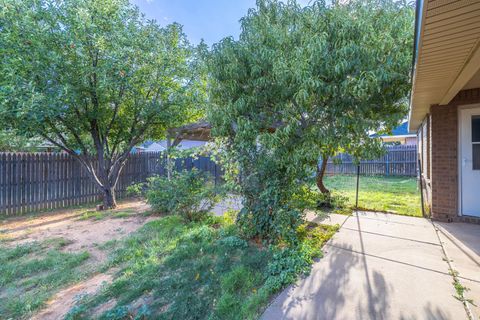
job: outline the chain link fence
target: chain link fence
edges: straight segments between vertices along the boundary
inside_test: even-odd
[[[325,186],[331,191],[334,196],[339,196],[344,199],[346,207],[362,210],[386,212],[411,216],[422,216],[421,195],[417,174],[413,175],[408,171],[407,173],[387,174],[380,172],[372,172],[371,167],[371,163],[360,163],[360,165],[349,164],[354,167],[347,170],[328,170],[324,179]]]

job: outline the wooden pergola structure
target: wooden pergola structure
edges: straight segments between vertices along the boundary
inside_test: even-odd
[[[204,120],[176,128],[171,129],[168,131],[168,135],[167,144],[172,144],[168,147],[172,146],[172,147],[176,146],[183,140],[205,141],[209,141],[211,138],[211,124]]]
[[[197,122],[189,124],[179,127],[168,130],[167,147],[174,147],[178,145],[182,140],[205,141],[211,141],[211,133],[212,125],[205,120],[202,120]],[[280,121],[277,122],[265,129],[261,132],[267,131],[271,133],[275,132],[279,128],[284,124]]]

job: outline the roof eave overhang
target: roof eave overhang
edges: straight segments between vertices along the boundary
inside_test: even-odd
[[[408,119],[408,131],[413,132],[417,130],[421,123],[421,119],[419,120],[414,117],[413,92],[414,94],[415,83],[416,67],[418,59],[419,49],[421,47],[422,35],[423,28],[422,27],[422,23],[424,20],[426,9],[424,5],[424,0],[416,0],[415,25],[414,44],[413,53],[411,74],[412,90],[410,96],[410,105]]]
[[[462,0],[458,1],[448,0],[439,1],[427,0],[417,0],[417,9],[416,16],[414,50],[411,76],[412,88],[410,99],[410,108],[408,120],[408,132],[416,132],[433,105],[448,105],[461,90],[467,89],[471,79],[480,72],[480,1],[474,1]]]

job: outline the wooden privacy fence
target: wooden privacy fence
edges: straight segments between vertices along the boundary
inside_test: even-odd
[[[94,183],[88,176],[86,171],[77,160],[65,153],[0,153],[0,215],[19,215],[32,212],[61,208],[99,201],[103,196]],[[166,175],[166,156],[162,153],[140,153],[130,155],[120,176],[116,191],[118,198],[126,197],[126,188],[134,183],[144,182],[147,177],[154,175]],[[190,169],[194,168],[211,173],[215,178],[216,183],[221,177],[222,172],[218,165],[208,157],[195,158],[175,159],[174,170]]]
[[[403,176],[417,176],[417,145],[399,145],[399,146],[386,147],[387,152],[383,157],[373,160],[366,160],[360,161],[360,173],[367,175]],[[356,174],[357,169],[357,165],[349,154],[339,154],[328,162],[326,170],[326,174]]]

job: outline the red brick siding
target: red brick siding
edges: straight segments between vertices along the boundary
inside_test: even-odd
[[[457,159],[458,117],[457,106],[447,105],[449,106],[432,106],[431,111],[431,137],[430,141],[431,145],[431,183],[432,199],[431,208],[432,218],[442,220],[448,220],[454,218],[458,215],[458,170]]]
[[[419,146],[419,155],[422,162],[424,192],[425,200],[430,210],[433,219],[451,221],[464,219],[458,217],[458,106],[476,103],[480,102],[480,88],[460,91],[449,105],[443,106],[434,105],[418,130]]]

